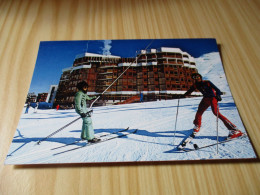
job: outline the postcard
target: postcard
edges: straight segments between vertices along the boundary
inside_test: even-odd
[[[46,164],[105,163],[160,162],[210,160],[221,160],[256,159],[257,157],[238,111],[228,84],[220,56],[216,39],[144,39],[140,40],[94,40],[72,41],[44,41],[40,43],[34,73],[18,126],[4,164],[23,165]]]

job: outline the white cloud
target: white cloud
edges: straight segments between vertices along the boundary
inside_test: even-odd
[[[103,54],[104,55],[111,55],[110,49],[112,48],[112,44],[111,46],[112,42],[111,40],[104,40],[103,43],[104,41]]]

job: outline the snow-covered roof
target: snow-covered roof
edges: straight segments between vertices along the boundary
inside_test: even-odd
[[[62,72],[70,71],[74,68],[73,67],[70,67],[62,69]]]
[[[71,67],[66,68],[62,69],[62,72],[71,71],[71,72],[78,69],[87,69],[91,68],[91,64],[86,64],[82,65],[74,67],[73,66]]]
[[[186,52],[182,52],[183,57],[184,56],[188,56],[189,60],[191,57],[191,55]]]
[[[179,53],[183,53],[183,52],[182,50],[178,48],[162,47],[158,49],[153,49],[141,50],[136,53],[141,54],[147,54],[160,52],[164,52]]]
[[[166,52],[179,53],[183,53],[181,49],[177,48],[162,47],[156,51],[161,52]]]
[[[87,52],[83,54],[76,55],[76,60],[77,58],[88,57],[95,57],[110,58],[122,58],[120,56],[108,55],[104,55],[93,53],[89,53]]]
[[[195,64],[195,58],[190,56],[189,60],[190,58],[190,62],[194,62]]]

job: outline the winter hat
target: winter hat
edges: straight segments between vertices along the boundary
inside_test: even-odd
[[[82,81],[77,84],[77,88],[80,90],[83,90],[84,87],[88,87],[88,84],[84,81]]]
[[[195,78],[200,77],[202,80],[202,76],[198,73],[193,73],[191,76],[192,79],[197,79]]]

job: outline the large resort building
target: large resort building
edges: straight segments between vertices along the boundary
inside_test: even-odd
[[[198,72],[196,66],[194,58],[192,56],[178,48],[172,48],[160,47],[162,48],[137,51],[136,58],[126,58],[118,56],[107,55],[103,55],[88,53],[76,56],[72,67],[64,69],[60,80],[56,96],[55,104],[71,107],[74,103],[74,96],[77,91],[76,84],[84,80],[89,84],[88,93],[89,96],[96,96],[100,94],[110,86],[114,82],[113,84],[95,104],[95,106],[100,105],[104,105],[119,104],[124,102],[128,102],[140,100],[138,97],[142,96],[142,101],[151,101],[171,99],[176,98],[178,94],[183,94],[193,83],[191,77],[192,73]],[[125,70],[125,73],[115,82],[115,81]]]

